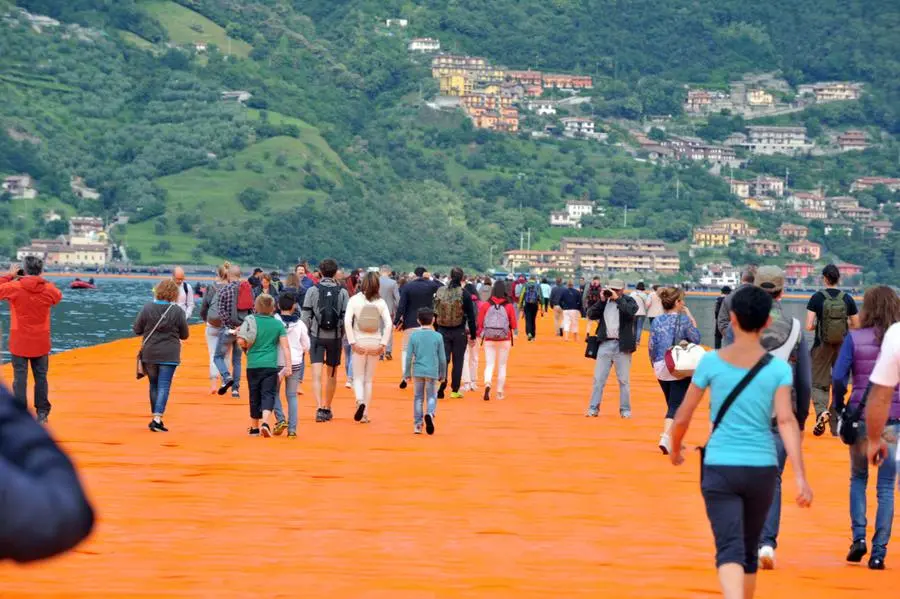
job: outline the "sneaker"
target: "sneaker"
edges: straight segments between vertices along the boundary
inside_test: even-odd
[[[853,542],[847,555],[846,561],[858,564],[867,553],[866,541],[864,539],[860,539]]]
[[[160,422],[153,420],[149,423],[148,427],[151,432],[168,432],[168,429]]]
[[[217,392],[219,396],[224,396],[228,391],[234,384],[234,378],[230,378],[223,381]]]
[[[232,394],[232,398],[236,399],[240,399],[240,394],[239,390],[233,390],[231,396]]]
[[[414,425],[414,434],[419,435],[423,434],[423,429],[422,425]]]
[[[671,436],[665,433],[661,435],[660,440],[658,446],[661,451],[663,455],[669,455],[671,448]]]
[[[352,379],[348,379],[345,384],[345,388],[352,389],[353,385],[353,383]]]
[[[772,546],[765,545],[760,548],[758,555],[759,568],[763,570],[773,570],[775,567],[775,550]]]
[[[331,421],[333,418],[333,414],[332,410],[329,408],[325,410],[325,415],[326,421]]]
[[[885,568],[884,560],[880,558],[871,558],[868,563],[868,568],[872,570],[884,570]]]
[[[406,389],[408,385],[408,384],[407,380],[403,379],[399,384],[399,388],[402,389]]]
[[[623,419],[630,419],[632,415],[630,411],[626,410],[624,411],[620,411],[620,417]]]
[[[585,412],[585,417],[598,417],[599,415],[599,410],[589,409]]]
[[[490,385],[486,385],[484,391],[483,400],[486,401],[490,401],[491,391],[491,389]]]
[[[528,335],[527,336],[527,340],[530,342],[534,340],[534,335],[530,334]]]
[[[328,422],[327,411],[322,408],[318,408],[316,412],[316,416],[315,420],[317,423],[324,422]]]
[[[450,397],[451,398],[456,399],[460,399],[464,397],[463,393],[459,392],[451,392]]]
[[[289,439],[297,439],[297,433],[293,431],[289,431],[291,432],[288,432],[287,437]]]
[[[434,423],[432,415],[426,414],[424,418],[425,422],[425,430],[428,435],[433,435],[435,431]]]
[[[47,424],[48,422],[48,414],[44,413],[39,413],[37,416],[37,422],[40,424]]]
[[[497,395],[497,399],[502,401],[503,400],[505,399],[505,396],[503,392],[498,392]]]
[[[391,361],[392,359],[392,355],[390,352],[386,352],[384,355],[384,359],[388,361]]]
[[[444,399],[445,397],[446,383],[442,383],[439,387],[437,393],[437,399]]]
[[[248,429],[248,435],[252,437],[256,437],[260,436],[260,428],[250,427]]]
[[[287,421],[281,420],[275,424],[273,431],[274,435],[278,436],[282,435],[288,426]]]
[[[269,438],[272,436],[272,432],[268,424],[267,423],[263,423],[260,428],[260,435],[265,438]]]
[[[356,411],[354,415],[354,421],[359,422],[363,419],[366,409],[366,403],[360,403],[357,407]]]
[[[822,436],[825,431],[830,419],[829,413],[827,410],[818,415],[813,431],[814,436]]]

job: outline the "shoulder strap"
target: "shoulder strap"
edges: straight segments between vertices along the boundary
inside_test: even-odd
[[[767,351],[753,367],[739,382],[730,393],[723,403],[715,418],[710,436],[711,437],[729,409],[736,399],[764,367],[770,363],[773,358]]]
[[[872,382],[870,381],[867,386],[864,392],[860,402],[857,409],[857,413],[861,415],[864,411],[866,406],[867,400],[872,387]]]
[[[174,304],[170,303],[159,319],[156,324],[147,336],[143,339],[141,345],[142,349],[146,343],[149,339],[156,331],[167,314]]]

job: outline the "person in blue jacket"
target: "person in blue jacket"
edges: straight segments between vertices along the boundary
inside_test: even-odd
[[[85,495],[74,466],[41,425],[37,423],[24,406],[18,404],[0,379],[0,515],[0,561],[9,559],[18,562],[28,562],[48,558],[71,549],[88,536],[94,526],[94,512]]]

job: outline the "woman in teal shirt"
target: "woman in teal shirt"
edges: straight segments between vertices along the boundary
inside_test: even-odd
[[[784,360],[772,358],[743,389],[712,433],[706,447],[701,487],[716,545],[716,564],[724,596],[730,599],[749,599],[753,597],[758,563],[758,542],[773,497],[778,470],[776,453],[771,428],[773,413],[795,474],[798,488],[797,505],[804,507],[811,505],[812,493],[806,480],[801,451],[801,435],[791,404],[792,370]],[[710,417],[714,421],[727,398],[745,376],[767,354],[760,342],[760,334],[770,324],[771,296],[760,288],[747,286],[733,296],[730,319],[736,338],[731,346],[704,356],[696,370],[686,397],[676,415],[672,431],[672,463],[677,466],[684,462],[682,443],[692,417],[707,388],[711,390]]]

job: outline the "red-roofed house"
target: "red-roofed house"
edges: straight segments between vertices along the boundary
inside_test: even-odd
[[[817,243],[806,240],[801,240],[799,241],[788,244],[787,251],[792,254],[809,256],[812,260],[818,260],[821,256],[821,245]]]

